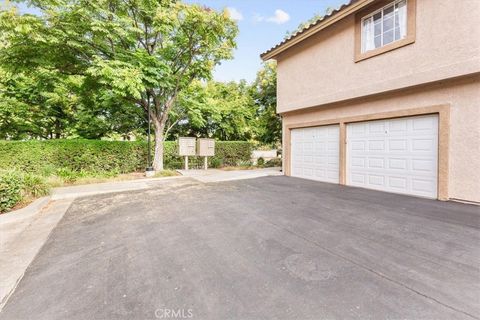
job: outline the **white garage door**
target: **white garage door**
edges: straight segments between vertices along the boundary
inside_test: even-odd
[[[438,120],[438,115],[428,115],[386,120],[353,123],[347,125],[347,185],[357,186],[391,192],[407,194],[433,198],[437,197]]]
[[[339,183],[339,125],[324,126],[296,129],[291,130],[291,146],[292,150],[291,175],[297,177],[321,181]]]

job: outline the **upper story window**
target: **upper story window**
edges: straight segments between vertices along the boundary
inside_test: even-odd
[[[407,36],[407,0],[397,0],[383,7],[369,15],[363,18],[361,22],[362,26],[362,53],[382,47],[396,41],[403,39]]]
[[[416,26],[416,0],[376,0],[371,5],[360,11],[355,16],[355,62],[370,58],[407,45],[415,42]]]

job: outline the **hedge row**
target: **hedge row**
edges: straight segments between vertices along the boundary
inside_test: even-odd
[[[0,170],[17,169],[26,172],[36,173],[47,176],[54,172],[64,169],[73,171],[125,173],[143,170],[147,162],[147,147],[146,142],[142,141],[129,142],[125,141],[77,140],[51,140],[35,141],[0,141]],[[250,161],[252,146],[249,142],[240,141],[228,142],[217,141],[216,146],[216,155],[208,159],[210,167],[233,166]],[[164,164],[166,169],[178,169],[184,167],[183,158],[177,155],[177,142],[167,141],[164,146]],[[203,158],[192,157],[190,167],[200,167],[203,163]]]

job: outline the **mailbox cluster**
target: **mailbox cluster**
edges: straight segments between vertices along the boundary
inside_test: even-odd
[[[179,155],[185,157],[185,170],[188,170],[188,156],[204,156],[204,168],[207,169],[208,165],[208,156],[214,156],[215,152],[215,139],[210,139],[200,138],[198,139],[190,137],[180,137],[178,142],[179,148]]]

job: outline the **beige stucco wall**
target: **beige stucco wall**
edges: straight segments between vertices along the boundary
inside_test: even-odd
[[[290,155],[289,144],[287,140],[287,127],[294,125],[300,125],[311,122],[360,116],[401,110],[421,108],[437,105],[450,105],[448,164],[448,198],[480,202],[480,75],[447,81],[433,85],[424,86],[381,95],[318,107],[283,114],[284,138],[284,166],[288,175],[290,162]]]
[[[416,19],[416,42],[395,50],[354,63],[355,16],[351,15],[298,44],[277,56],[278,66],[278,112],[280,113],[374,94],[460,76],[480,72],[480,22],[480,0],[453,1],[449,0],[417,0]]]

